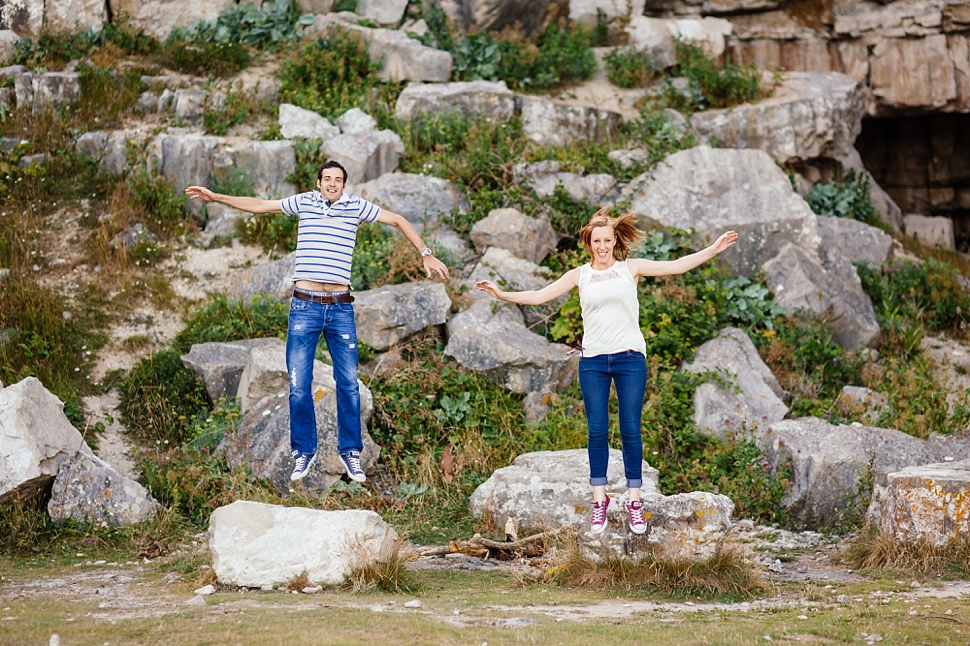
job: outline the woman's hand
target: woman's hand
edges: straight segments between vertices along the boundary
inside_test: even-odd
[[[476,283],[476,288],[487,293],[494,298],[502,300],[503,291],[499,289],[497,285],[491,281],[487,280],[482,280],[477,282]]]
[[[721,253],[735,244],[738,239],[738,234],[733,231],[728,231],[720,236],[711,247],[715,254],[716,255]]]
[[[185,193],[192,199],[202,199],[207,202],[211,202],[215,199],[215,195],[209,188],[198,186],[191,186],[185,189]]]

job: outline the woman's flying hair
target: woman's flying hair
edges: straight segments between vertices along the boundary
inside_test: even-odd
[[[634,213],[626,213],[616,218],[610,217],[610,209],[606,207],[597,211],[580,231],[580,238],[588,253],[592,256],[591,240],[593,229],[599,227],[612,227],[616,238],[616,243],[613,250],[613,255],[616,260],[621,261],[625,260],[632,249],[644,238],[644,234],[636,225],[636,217]]]

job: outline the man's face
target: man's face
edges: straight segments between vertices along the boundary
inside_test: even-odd
[[[342,171],[338,168],[328,168],[323,171],[322,176],[318,183],[318,189],[323,197],[331,202],[335,202],[340,199],[344,189],[344,181]]]

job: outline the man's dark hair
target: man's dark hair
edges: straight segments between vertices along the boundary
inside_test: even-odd
[[[338,162],[333,160],[329,160],[323,165],[319,168],[317,178],[318,176],[318,182],[322,180],[323,172],[327,169],[334,168],[338,168],[342,172],[344,185],[346,184],[348,175],[346,169]]]

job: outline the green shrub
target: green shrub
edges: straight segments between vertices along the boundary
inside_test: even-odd
[[[685,97],[669,85],[665,96],[674,107],[696,110],[728,107],[755,100],[759,95],[761,71],[753,66],[743,67],[727,62],[723,68],[718,68],[713,60],[698,46],[678,41],[676,45],[677,65],[671,74],[688,78],[690,98]]]
[[[123,15],[122,18],[114,23],[105,25],[103,29],[97,32],[90,28],[64,36],[60,34],[43,33],[35,40],[25,37],[17,41],[13,55],[13,64],[24,65],[33,69],[61,69],[66,63],[91,55],[101,48],[111,44],[123,54],[132,55],[147,55],[155,50],[157,43],[141,29],[135,29]]]
[[[332,26],[323,38],[313,41],[305,41],[291,45],[285,52],[279,71],[281,100],[317,112],[330,119],[334,119],[353,107],[365,107],[369,93],[377,85],[376,72],[380,69],[380,65],[371,61],[366,42],[359,34]]]
[[[81,396],[92,392],[89,377],[93,362],[93,352],[105,343],[103,335],[94,333],[94,329],[101,321],[95,312],[86,312],[70,306],[64,298],[49,291],[25,275],[13,272],[0,279],[0,381],[9,386],[29,376],[38,378],[46,388],[65,402],[65,412],[73,424],[80,427],[83,423],[83,406]]]
[[[206,132],[215,135],[225,135],[232,126],[242,124],[254,113],[260,108],[256,104],[255,91],[246,92],[235,90],[230,87],[225,94],[225,103],[220,106],[213,105],[208,100],[203,111],[203,122]],[[207,95],[211,98],[212,94],[211,87]]]
[[[181,352],[173,348],[141,359],[128,376],[123,379],[119,389],[122,420],[130,433],[142,440],[153,441],[160,445],[177,446],[188,439],[189,422],[210,406],[205,388],[196,375],[186,368],[180,360]]]
[[[202,306],[195,309],[188,318],[184,329],[175,337],[173,346],[183,352],[187,352],[193,344],[211,342],[223,342],[266,337],[284,337],[287,328],[288,304],[272,296],[261,297],[248,301],[228,298],[224,295],[213,295]]]
[[[656,78],[658,72],[650,56],[645,52],[639,52],[633,49],[621,48],[610,51],[605,58],[606,70],[609,81],[615,86],[627,89],[631,88],[646,87]]]
[[[132,110],[143,90],[141,76],[148,71],[140,67],[112,68],[102,68],[82,63],[76,68],[80,75],[81,95],[76,108],[79,119],[86,124],[95,123],[99,129],[121,124],[121,117]]]
[[[857,267],[864,291],[871,299],[882,329],[898,333],[913,323],[920,323],[933,332],[944,331],[959,335],[965,334],[970,313],[970,297],[959,281],[959,274],[951,265],[935,259],[929,259],[919,264],[899,260],[881,268],[863,264]]]
[[[128,176],[127,183],[147,227],[157,235],[168,237],[184,232],[185,226],[183,208],[187,201],[186,195],[176,191],[171,181],[161,175],[151,176],[144,166]]]
[[[424,153],[459,153],[464,151],[467,137],[472,126],[472,120],[458,112],[451,111],[440,113],[424,113],[411,120],[406,129],[409,150]]]
[[[299,219],[285,214],[256,214],[246,218],[241,225],[243,241],[250,244],[259,244],[266,250],[282,254],[293,252],[296,248],[296,241]]]
[[[818,183],[813,186],[806,200],[815,213],[822,216],[839,217],[854,219],[870,224],[875,225],[881,222],[880,216],[872,204],[869,191],[869,184],[868,177],[864,174],[856,175],[855,171],[850,169],[843,182],[835,182],[826,184]]]

